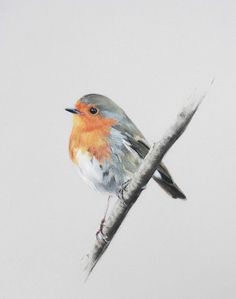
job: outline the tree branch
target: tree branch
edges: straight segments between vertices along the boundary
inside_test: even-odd
[[[103,227],[103,237],[97,238],[90,252],[87,256],[87,266],[85,267],[87,278],[109,245],[112,239],[132,206],[138,198],[140,194],[152,177],[162,159],[166,153],[185,130],[206,94],[202,94],[197,99],[193,97],[177,117],[176,121],[172,127],[167,132],[160,141],[154,144],[145,158],[137,172],[133,176],[128,185],[122,192],[122,198],[117,201]]]

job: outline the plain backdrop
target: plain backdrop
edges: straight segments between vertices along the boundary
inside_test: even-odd
[[[0,174],[1,178],[0,199],[0,299],[7,299],[157,299],[187,298],[200,299],[218,298],[231,299],[236,298],[236,184],[235,179],[236,125],[235,121],[236,107],[236,1],[203,0],[177,1],[80,1],[27,1],[1,0],[0,5],[0,138]],[[71,115],[64,111],[65,107],[71,106],[81,96],[88,93],[101,93],[113,99],[124,109],[150,142],[157,141],[173,122],[189,96],[195,90],[204,90],[215,77],[215,82],[186,132],[165,157],[165,162],[176,180],[189,198],[186,202],[169,198],[154,182],[150,182],[124,222],[111,245],[87,282],[83,280],[83,258],[92,244],[106,205],[106,197],[91,190],[79,177],[68,156],[68,140],[72,124]]]

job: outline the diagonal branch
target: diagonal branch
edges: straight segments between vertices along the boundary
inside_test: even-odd
[[[87,256],[87,263],[86,270],[87,278],[109,245],[112,239],[132,206],[138,198],[140,194],[152,177],[162,159],[166,153],[185,130],[206,94],[204,94],[196,98],[192,98],[189,102],[177,117],[176,121],[172,127],[167,132],[160,141],[154,144],[145,158],[137,172],[133,176],[128,185],[122,192],[122,198],[117,201],[103,227],[103,237],[96,240],[90,252]]]

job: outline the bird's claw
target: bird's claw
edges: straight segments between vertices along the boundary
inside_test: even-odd
[[[98,241],[102,241],[101,240],[106,243],[108,243],[108,237],[103,233],[103,229],[105,222],[105,218],[103,218],[100,224],[100,228],[99,229],[96,233],[96,238]]]
[[[101,241],[105,243],[108,243],[108,237],[105,235],[99,230],[96,234],[96,238],[98,242],[102,242]]]
[[[129,184],[130,180],[128,180],[122,184],[120,190],[118,192],[118,198],[124,201],[124,195],[123,197],[124,192],[127,188]]]

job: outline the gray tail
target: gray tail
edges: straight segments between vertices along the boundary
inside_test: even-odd
[[[154,173],[153,178],[164,190],[174,198],[186,199],[186,196],[173,180],[170,174],[167,169],[163,163],[161,163],[158,167],[157,171],[158,172]]]

